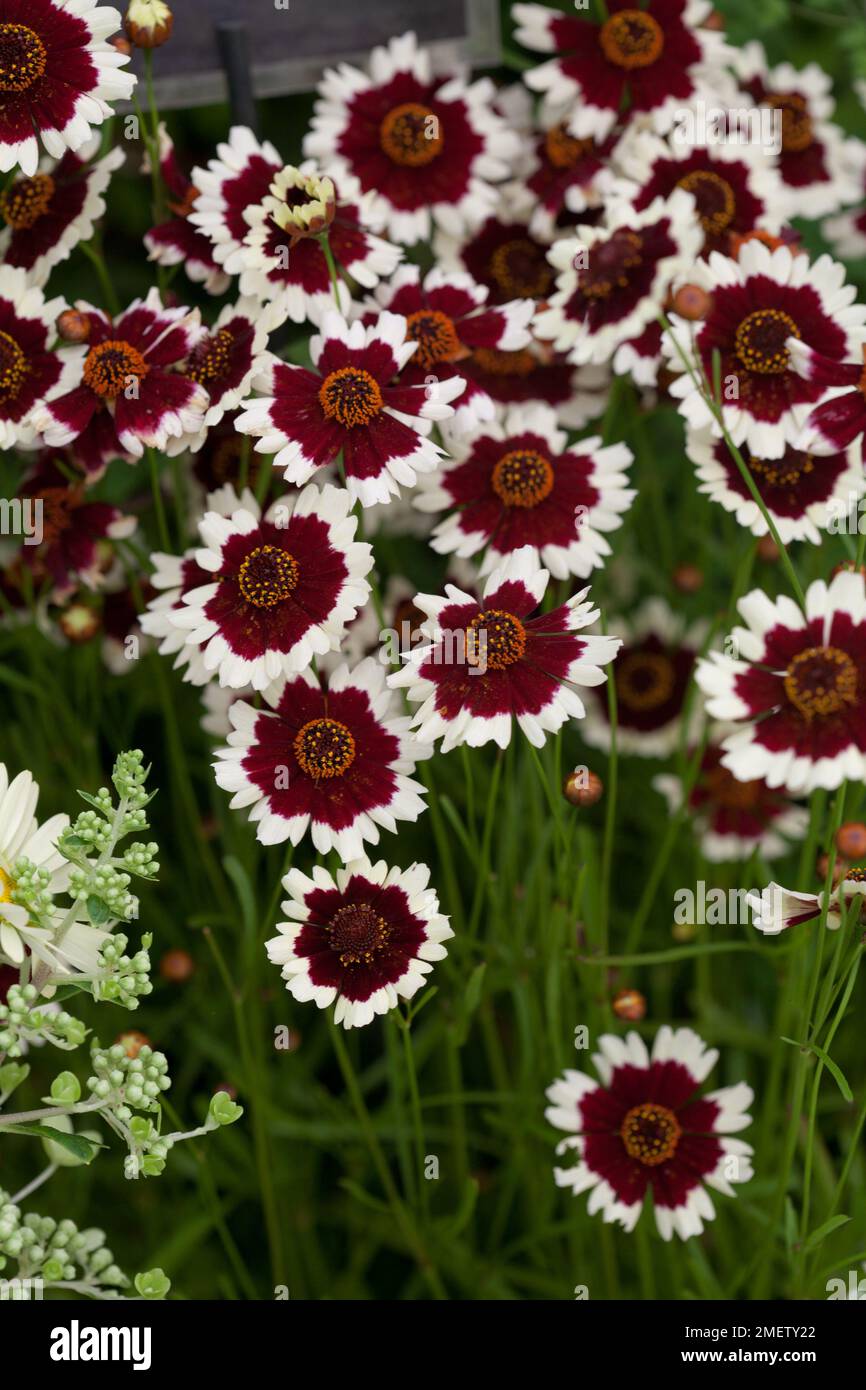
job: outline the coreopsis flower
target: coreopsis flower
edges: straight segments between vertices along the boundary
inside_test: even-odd
[[[241,298],[237,303],[224,305],[214,325],[197,340],[188,357],[185,370],[188,378],[197,383],[207,392],[208,406],[193,438],[182,436],[170,442],[168,452],[175,454],[186,448],[195,453],[203,446],[210,430],[219,424],[227,413],[234,412],[249,393],[254,379],[268,366],[265,352],[269,336],[282,322],[284,316],[278,303],[263,305],[253,300]]]
[[[653,779],[653,787],[664,796],[671,814],[679,812],[686,800],[689,816],[704,858],[711,863],[745,861],[757,852],[765,860],[781,857],[790,852],[793,842],[803,839],[808,826],[808,812],[777,789],[770,788],[760,777],[747,782],[737,780],[722,762],[721,731],[717,731],[703,752],[697,778],[686,799],[682,778],[671,774],[660,775]]]
[[[42,289],[34,285],[25,271],[17,267],[2,265],[0,269],[0,448],[33,447],[36,435],[32,417],[34,408],[53,392],[64,389],[74,374],[77,350],[69,347],[53,350],[56,317],[66,306],[62,298],[45,299]]]
[[[277,922],[278,935],[265,943],[270,962],[279,966],[288,991],[296,1000],[327,1008],[335,1002],[334,1021],[346,1028],[362,1026],[399,1005],[401,999],[411,999],[424,984],[435,963],[448,953],[443,943],[454,935],[448,918],[441,913],[436,891],[429,887],[430,869],[417,862],[403,870],[360,858],[337,871],[334,877],[323,867],[315,867],[309,877],[293,867],[281,880],[289,898],[281,905],[288,919]]]
[[[825,894],[823,890],[817,894],[795,891],[772,882],[759,893],[747,895],[747,902],[752,911],[752,924],[764,934],[777,935],[786,930],[819,921],[823,913]],[[827,897],[826,929],[837,931],[844,920],[857,922],[862,920],[866,894],[866,871],[862,868],[847,868],[839,882],[834,886]]]
[[[182,170],[177,158],[174,145],[164,123],[160,122],[158,128],[159,173],[168,194],[168,210],[171,216],[148,231],[143,238],[149,260],[165,267],[181,265],[186,275],[191,281],[202,284],[207,292],[213,295],[223,294],[229,285],[231,279],[217,262],[211,240],[194,226],[189,218],[200,192]],[[149,157],[145,156],[144,171],[149,173]]]
[[[52,602],[60,602],[80,584],[89,589],[99,588],[104,583],[112,551],[109,542],[130,537],[136,529],[136,518],[124,514],[118,506],[89,497],[84,480],[72,483],[50,461],[44,460],[22,483],[20,493],[30,510],[35,529],[30,541],[22,547],[22,556],[33,572],[36,583],[48,580]]]
[[[529,325],[535,306],[531,299],[515,299],[490,307],[486,288],[476,284],[468,274],[434,267],[423,279],[417,265],[402,266],[390,281],[379,286],[374,297],[379,310],[401,315],[406,321],[406,338],[416,349],[401,378],[406,384],[435,386],[437,394],[444,390],[446,401],[460,395],[452,426],[461,431],[480,421],[494,418],[495,404],[475,379],[463,373],[463,363],[479,348],[495,353],[526,350],[530,342]]]
[[[706,624],[700,621],[690,625],[661,599],[651,597],[640,604],[632,617],[611,619],[612,626],[622,634],[622,644],[613,672],[617,711],[617,747],[620,752],[642,757],[667,757],[676,747],[681,736],[687,692],[694,672],[695,662],[706,635]],[[608,751],[612,740],[607,692],[601,690],[593,693],[587,705],[587,716],[580,732],[590,746]]]
[[[866,461],[866,345],[861,345],[861,359],[853,362],[830,359],[801,341],[790,339],[787,344],[792,367],[819,391],[818,403],[810,413],[797,442],[820,455],[837,455],[860,442],[861,457]]]
[[[366,328],[359,320],[349,326],[338,313],[327,314],[320,333],[309,340],[313,370],[273,359],[252,383],[264,396],[244,401],[236,429],[257,438],[256,451],[276,455],[273,461],[290,483],[303,484],[320,468],[334,463],[341,454],[348,493],[366,507],[399,495],[399,485],[413,486],[418,472],[432,471],[444,451],[428,438],[432,422],[453,414],[450,402],[463,388],[463,379],[454,376],[433,385],[405,384],[401,374],[419,345],[407,337],[407,321],[399,315],[384,312]]]
[[[424,809],[424,788],[412,778],[416,763],[432,754],[409,733],[409,718],[400,714],[398,700],[385,688],[386,667],[371,657],[352,669],[343,664],[323,686],[309,670],[264,692],[271,709],[257,710],[239,700],[229,710],[233,729],[226,748],[218,750],[215,772],[218,785],[233,794],[232,808],[248,807],[261,843],[300,842],[308,830],[319,853],[337,852],[344,864],[363,855],[364,842],[378,844],[380,827],[395,832],[397,820],[415,821]]]
[[[657,317],[674,279],[692,266],[703,236],[694,216],[694,198],[684,190],[677,188],[668,200],[658,199],[638,213],[626,202],[613,202],[606,210],[604,225],[578,227],[576,234],[556,241],[548,256],[557,271],[556,291],[549,297],[547,307],[537,314],[534,327],[539,338],[551,340],[554,348],[576,363],[597,362],[612,358],[618,346],[640,335]]]
[[[151,558],[154,571],[150,579],[154,593],[139,620],[142,632],[159,641],[159,654],[174,656],[173,668],[183,670],[183,680],[201,686],[213,681],[213,670],[206,667],[202,648],[188,642],[188,629],[175,623],[172,618],[185,611],[186,596],[213,583],[212,571],[203,567],[198,561],[199,547],[194,545],[179,556],[158,551]],[[229,484],[207,495],[205,511],[228,519],[241,508],[257,520],[262,512],[253,493],[246,488],[239,496]]]
[[[616,148],[616,163],[621,173],[636,186],[629,199],[640,212],[658,197],[668,198],[677,187],[693,194],[695,215],[703,235],[702,256],[716,250],[730,255],[731,237],[747,235],[769,218],[777,218],[782,190],[772,159],[761,146],[730,139],[697,145],[669,137],[665,139],[651,132],[633,128]]]
[[[722,432],[697,383],[702,370],[708,383],[714,382],[714,353],[718,351],[722,418],[734,444],[747,447],[757,458],[781,458],[788,444],[799,446],[799,434],[812,406],[823,396],[823,386],[799,375],[790,356],[789,340],[793,338],[836,362],[855,355],[866,338],[866,307],[855,305],[856,289],[844,283],[844,268],[825,254],[811,264],[806,254],[794,254],[785,245],[772,250],[755,239],[742,246],[737,261],[713,252],[708,262],[697,262],[687,278],[710,295],[711,304],[704,319],[693,327],[676,314],[671,315],[672,334],[665,335],[663,344],[670,370],[679,375],[669,388],[686,420],[695,427],[709,426],[719,438]]]
[[[857,199],[859,193],[854,168],[859,142],[847,138],[831,120],[835,104],[832,94],[832,78],[813,62],[799,71],[786,62],[770,68],[763,48],[759,42],[750,42],[732,51],[732,66],[739,85],[756,106],[778,111],[781,140],[778,168],[783,187],[785,215],[815,218],[833,212]]]
[[[20,965],[28,950],[38,950],[49,935],[44,928],[31,923],[28,909],[14,901],[16,864],[24,858],[50,874],[47,890],[53,894],[62,891],[68,885],[70,866],[55,848],[57,838],[69,823],[68,815],[55,815],[40,825],[35,816],[40,789],[29,771],[20,772],[11,782],[5,763],[0,763],[0,950],[8,963]]]
[[[131,461],[141,457],[146,446],[164,450],[171,439],[197,434],[210,401],[206,390],[184,372],[184,364],[202,335],[199,310],[163,307],[158,289],[152,288],[145,300],[136,300],[114,321],[104,311],[82,301],[76,306],[90,321],[87,345],[77,350],[77,382],[33,413],[33,425],[50,447],[73,445],[73,456],[90,472],[98,472],[114,457]]]
[[[494,183],[510,175],[509,163],[519,154],[519,140],[493,108],[494,87],[487,78],[466,85],[461,79],[433,76],[429,52],[418,48],[414,33],[408,33],[372,50],[368,73],[345,64],[325,72],[303,152],[328,167],[339,184],[347,173],[357,179],[363,192],[372,196],[375,213],[386,222],[392,241],[408,246],[429,238],[432,221],[455,232],[481,222],[497,203]]]
[[[866,256],[866,145],[861,141],[853,141],[850,146],[850,164],[851,174],[857,185],[856,201],[858,205],[847,211],[826,219],[821,226],[822,233],[838,258],[846,260],[858,260]]]
[[[579,138],[570,133],[564,113],[557,118],[551,117],[535,140],[532,169],[525,178],[526,187],[535,202],[529,226],[533,234],[547,241],[566,224],[579,221],[590,222],[589,212],[600,206],[615,182],[609,159],[616,141],[613,135],[598,140],[591,135]]]
[[[28,273],[31,283],[44,285],[52,269],[67,258],[79,243],[88,241],[105,210],[104,195],[112,175],[124,162],[124,152],[118,148],[110,150],[103,158],[89,162],[98,147],[97,139],[75,153],[67,151],[60,160],[45,159],[33,176],[21,176],[13,180],[0,195],[0,216],[6,225],[0,235],[0,256],[5,264],[19,267]]]
[[[636,493],[626,485],[632,453],[622,442],[605,448],[597,435],[569,447],[567,433],[559,428],[554,410],[541,404],[511,407],[503,418],[482,426],[452,442],[451,457],[435,475],[421,479],[414,504],[422,510],[450,513],[435,527],[432,548],[441,553],[455,552],[464,558],[485,550],[480,573],[486,574],[516,549],[530,546],[536,563],[543,564],[556,579],[585,578],[612,552],[604,534],[618,528]]]
[[[237,688],[248,684],[261,691],[278,677],[305,669],[316,656],[338,648],[346,627],[369,596],[370,588],[365,578],[374,563],[370,545],[354,541],[358,518],[350,514],[351,501],[345,489],[311,484],[300,493],[277,500],[263,516],[241,505],[229,518],[209,510],[198,527],[203,544],[195,559],[211,581],[183,593],[183,609],[171,608],[171,620],[186,631],[189,644],[201,650],[206,671],[219,674],[220,684]]]
[[[109,102],[129,98],[136,78],[119,70],[130,61],[107,41],[120,25],[118,10],[97,5],[95,0],[5,0],[2,17],[0,71],[0,172],[8,171],[18,164],[27,177],[37,173],[40,141],[50,156],[60,160],[67,148],[77,150],[89,140],[92,126],[100,126],[112,113]]]
[[[586,712],[578,690],[605,683],[604,667],[614,660],[621,643],[617,637],[581,635],[598,617],[584,590],[547,613],[538,612],[548,583],[548,571],[538,568],[532,546],[513,552],[487,579],[480,600],[448,583],[445,597],[419,593],[414,601],[426,616],[422,629],[427,640],[408,654],[405,666],[389,677],[389,685],[408,688],[409,699],[418,706],[412,721],[420,741],[429,744],[441,736],[443,753],[464,742],[472,747],[493,741],[503,748],[511,741],[513,719],[533,746],[542,747],[547,734],[557,732],[569,719],[581,719]]]
[[[737,730],[724,740],[724,764],[741,782],[763,777],[770,787],[786,787],[794,794],[806,794],[818,788],[836,789],[845,779],[861,780],[866,774],[866,682],[866,582],[859,572],[841,571],[828,583],[816,581],[807,589],[805,614],[786,596],[773,601],[759,589],[741,599],[738,608],[747,626],[735,628],[728,643],[736,654],[714,652],[698,665],[697,680],[706,697],[706,708],[712,717],[735,724]]]
[[[569,108],[568,131],[577,137],[605,137],[612,131],[626,105],[630,115],[650,118],[656,129],[668,128],[678,110],[703,91],[703,79],[721,71],[728,51],[720,35],[699,27],[709,14],[711,6],[703,0],[652,0],[639,8],[630,0],[607,0],[607,18],[600,25],[595,18],[579,18],[539,4],[513,4],[516,40],[531,50],[556,55],[523,76],[530,89],[544,93],[547,108]]]
[[[852,505],[866,492],[866,479],[858,450],[852,446],[827,454],[787,446],[780,458],[760,458],[747,452],[743,460],[784,544],[800,539],[818,545],[832,521],[847,514]],[[768,527],[761,510],[755,502],[725,441],[714,437],[708,428],[687,431],[686,452],[695,465],[700,490],[737,518],[738,523],[759,537],[768,533]]]
[[[369,289],[396,268],[402,252],[377,235],[382,225],[350,176],[333,177],[310,162],[288,167],[270,142],[260,143],[246,127],[234,127],[206,169],[194,168],[193,179],[198,192],[189,220],[211,241],[216,262],[229,274],[240,276],[240,293],[262,300],[283,299],[292,322],[320,321],[324,312],[334,307],[334,294],[327,260],[320,238],[302,234],[312,230],[305,217],[320,220],[340,276],[337,290],[342,310],[347,310],[352,298],[343,276]]]
[[[173,29],[173,14],[165,0],[130,0],[124,18],[124,29],[128,38],[135,46],[144,49],[151,49],[162,46],[170,37]]]
[[[512,351],[478,348],[460,362],[461,373],[499,406],[523,403],[543,403],[554,407],[560,423],[577,431],[604,413],[611,383],[611,370],[608,364],[587,363],[577,367],[551,351],[548,346],[533,341],[528,347]]]
[[[476,286],[487,289],[489,304],[505,304],[515,299],[537,299],[545,297],[553,286],[554,272],[547,259],[549,236],[541,240],[530,228],[531,199],[518,197],[510,186],[498,212],[489,218],[476,230],[459,238],[439,230],[434,238],[433,247],[438,267],[445,272],[460,271],[468,274]]]
[[[748,1111],[754,1092],[744,1081],[700,1096],[699,1089],[719,1057],[692,1029],[661,1026],[650,1051],[637,1031],[624,1036],[602,1035],[592,1060],[600,1081],[583,1072],[568,1070],[548,1090],[547,1121],[569,1135],[557,1145],[557,1155],[577,1157],[575,1167],[553,1169],[556,1183],[577,1195],[589,1191],[588,1211],[631,1232],[636,1226],[650,1188],[657,1229],[664,1240],[697,1236],[716,1213],[707,1188],[733,1197],[733,1184],[747,1182],[752,1177],[751,1146],[732,1136],[752,1123]]]

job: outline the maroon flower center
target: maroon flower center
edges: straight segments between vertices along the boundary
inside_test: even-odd
[[[856,665],[846,652],[831,646],[807,648],[796,655],[788,666],[784,679],[784,689],[789,700],[806,721],[835,715],[857,702],[858,676]]]
[[[710,170],[693,170],[678,181],[678,186],[694,196],[697,216],[705,232],[712,235],[721,233],[729,226],[736,212],[736,199],[732,186],[723,178]]]
[[[553,166],[560,169],[570,168],[589,153],[595,143],[592,137],[579,139],[570,134],[562,122],[547,130],[544,143],[546,156]]]
[[[29,370],[27,357],[17,342],[7,333],[0,331],[0,400],[7,402],[15,399],[19,393]]]
[[[605,57],[614,64],[627,69],[648,67],[658,59],[664,49],[664,33],[657,21],[649,14],[638,9],[627,9],[619,12],[606,21],[599,32],[599,40]]]
[[[501,349],[478,347],[472,354],[474,362],[484,371],[494,375],[509,376],[507,375],[526,376],[532,373],[538,364],[531,352],[527,349],[506,351]],[[863,375],[866,377],[866,368]]]
[[[187,375],[194,381],[204,384],[218,380],[227,374],[230,364],[234,337],[228,329],[222,328],[215,333],[209,336],[198,345],[191,356]]]
[[[466,657],[468,664],[495,670],[505,669],[520,660],[525,652],[527,636],[524,626],[516,616],[502,610],[482,610],[470,623],[466,631]]]
[[[782,112],[782,147],[784,152],[801,152],[809,147],[813,142],[813,129],[805,98],[798,93],[773,94],[767,97],[768,105]]]
[[[425,105],[415,102],[406,102],[392,109],[384,118],[380,127],[380,145],[384,153],[396,164],[411,167],[422,167],[433,161],[442,150],[444,141],[439,118]]]
[[[507,452],[495,465],[491,480],[492,489],[508,507],[534,508],[550,494],[554,481],[554,470],[549,460],[535,450],[520,449]]]
[[[323,383],[318,393],[319,402],[326,417],[335,420],[346,429],[368,424],[383,409],[383,400],[378,382],[368,371],[360,368],[344,367],[330,374]]]
[[[643,246],[639,234],[623,229],[615,232],[607,239],[598,242],[590,249],[586,268],[579,272],[579,287],[584,294],[591,298],[605,298],[616,288],[624,288],[628,285],[630,272],[641,263]]]
[[[297,585],[299,574],[298,562],[288,552],[272,545],[264,545],[253,550],[245,557],[238,570],[237,580],[240,591],[246,601],[258,608],[271,608],[286,600]]]
[[[812,454],[799,451],[789,450],[786,455],[778,459],[766,459],[749,456],[750,471],[766,486],[780,488],[796,488],[800,483],[804,475],[814,472],[814,459]]]
[[[755,809],[760,803],[763,791],[763,784],[760,780],[740,781],[725,767],[718,765],[706,772],[703,781],[709,798],[720,808],[739,811],[747,811]]]
[[[17,180],[0,196],[0,212],[8,225],[17,230],[30,229],[48,209],[55,191],[55,182],[47,173],[38,173],[32,177]]]
[[[461,351],[461,344],[453,321],[441,311],[426,309],[422,309],[409,315],[407,319],[407,339],[416,342],[418,346],[413,361],[423,367],[429,368],[440,362],[452,361]]]
[[[673,1157],[682,1131],[674,1113],[666,1107],[652,1103],[646,1103],[630,1108],[621,1125],[620,1134],[625,1148],[630,1157],[647,1166],[657,1166]]]
[[[348,904],[338,909],[327,928],[331,948],[338,956],[341,964],[345,966],[369,965],[387,946],[392,930],[383,917],[369,904]]]
[[[47,50],[40,36],[25,24],[3,23],[0,27],[0,91],[18,93],[26,91],[44,74],[47,61]]]
[[[295,756],[301,769],[312,779],[332,778],[344,775],[355,759],[356,753],[355,741],[348,727],[341,722],[324,716],[307,722],[296,734],[293,745]]]
[[[83,370],[83,381],[94,393],[103,398],[113,399],[134,382],[148,374],[149,368],[141,353],[129,343],[122,340],[107,340],[89,350]]]
[[[669,658],[661,652],[628,652],[618,660],[614,668],[617,697],[623,705],[633,710],[650,710],[660,707],[670,699],[675,685],[675,669]]]
[[[74,510],[80,500],[80,494],[77,489],[73,491],[69,487],[43,488],[40,493],[40,500],[42,504],[42,543],[53,544],[62,533],[68,529],[72,523]]]
[[[782,374],[789,369],[789,354],[786,345],[787,337],[801,337],[797,324],[787,313],[776,309],[755,310],[743,319],[736,330],[734,348],[737,355],[749,371],[764,375]]]
[[[490,272],[501,292],[510,298],[533,298],[546,294],[552,282],[552,271],[541,248],[527,238],[516,238],[497,247],[490,260]]]

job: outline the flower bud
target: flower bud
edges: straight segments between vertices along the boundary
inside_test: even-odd
[[[646,998],[637,990],[625,988],[621,990],[615,995],[612,1005],[613,1010],[618,1018],[629,1021],[638,1021],[644,1018],[647,1010]]]
[[[573,805],[580,807],[589,807],[595,805],[602,797],[604,788],[601,780],[597,774],[584,767],[577,767],[565,780],[563,787],[563,795]]]
[[[88,315],[74,309],[70,309],[61,313],[56,320],[56,329],[61,338],[65,341],[73,343],[83,343],[88,341],[92,324]]]
[[[164,0],[131,0],[124,19],[124,28],[127,36],[133,45],[142,49],[152,49],[160,46],[168,40],[172,32],[173,24],[173,14]]]

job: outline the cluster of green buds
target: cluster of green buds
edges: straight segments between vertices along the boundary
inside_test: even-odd
[[[35,864],[25,857],[21,857],[12,865],[11,884],[9,895],[10,900],[25,907],[33,920],[38,921],[42,920],[50,914],[53,904],[53,899],[49,887],[51,879],[51,871]]]
[[[72,1050],[80,1046],[86,1037],[87,1029],[81,1021],[55,1006],[38,1003],[38,992],[32,984],[9,986],[6,1004],[0,1004],[0,1053],[12,1058],[22,1057],[26,1044],[47,1042],[63,1050]]]
[[[151,994],[153,987],[150,977],[151,963],[149,949],[152,943],[152,936],[146,933],[142,938],[141,949],[131,956],[127,954],[128,938],[120,932],[108,938],[99,953],[99,976],[92,981],[92,992],[95,1000],[116,1003],[130,1010],[137,1009],[141,997]]]

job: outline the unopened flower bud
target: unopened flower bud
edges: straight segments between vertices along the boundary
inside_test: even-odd
[[[131,0],[124,19],[124,28],[129,41],[138,48],[151,49],[161,46],[170,38],[173,26],[173,15],[167,4],[162,0]]]
[[[73,343],[83,343],[88,341],[91,328],[91,322],[88,315],[74,309],[70,309],[61,313],[56,320],[56,329],[61,338],[65,341]]]

